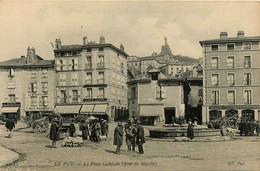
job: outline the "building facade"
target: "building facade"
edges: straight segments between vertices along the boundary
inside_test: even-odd
[[[219,39],[200,41],[200,43],[203,49],[204,55],[203,86],[204,90],[203,105],[203,122],[206,123],[214,119],[225,116],[237,115],[240,117],[245,117],[251,120],[258,120],[260,115],[260,48],[259,44],[260,40],[260,36],[246,37],[243,31],[239,31],[236,37],[229,38],[227,32],[221,32]]]
[[[28,47],[27,52],[27,57],[23,56],[18,59],[14,59],[6,61],[0,63],[0,72],[2,80],[0,84],[1,90],[0,88],[1,93],[0,102],[2,106],[1,113],[7,117],[11,115],[16,117],[18,120],[22,117],[29,116],[30,114],[37,115],[46,115],[53,111],[54,105],[54,89],[55,85],[54,74],[54,60],[44,60],[35,53],[35,49]]]
[[[61,111],[58,113],[81,114],[96,115],[100,117],[116,119],[120,118],[125,114],[127,105],[127,88],[126,84],[127,78],[127,55],[124,51],[122,45],[120,49],[109,43],[105,43],[105,39],[102,35],[100,38],[100,43],[88,42],[86,37],[83,38],[83,45],[61,45],[60,39],[56,40],[54,54],[55,52],[56,74],[56,93],[57,95],[56,108]],[[67,112],[62,109],[67,108]]]

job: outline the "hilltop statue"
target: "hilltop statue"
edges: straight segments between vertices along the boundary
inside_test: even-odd
[[[161,48],[161,52],[160,55],[168,56],[172,56],[172,53],[170,47],[167,42],[167,37],[164,38],[165,42],[165,46],[164,44]]]

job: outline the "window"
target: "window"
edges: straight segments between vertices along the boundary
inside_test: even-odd
[[[8,82],[7,87],[9,89],[15,89],[15,82]]]
[[[156,89],[156,97],[157,99],[161,99],[165,98],[165,93],[166,95],[165,91],[165,87],[159,86],[157,86]]]
[[[75,70],[74,66],[75,64],[74,58],[73,60],[72,58],[71,65],[72,70]]]
[[[234,46],[236,45],[232,44],[227,44],[227,50],[234,50]]]
[[[87,52],[92,52],[92,49],[91,48],[87,48]]]
[[[121,72],[124,73],[124,68],[125,70],[124,66],[124,63],[121,63]]]
[[[131,97],[129,98],[135,98],[133,99],[137,98],[137,94],[136,89],[137,88],[133,87],[131,89]]]
[[[10,94],[9,97],[9,102],[11,103],[15,103],[16,101],[15,95],[14,94]]]
[[[65,69],[64,68],[63,60],[61,60],[59,61],[60,65],[60,69],[61,71]]]
[[[213,104],[219,104],[219,91],[212,91],[212,97],[211,95],[212,103]]]
[[[104,68],[104,56],[100,56],[99,55],[98,60],[97,68]]]
[[[77,55],[77,51],[73,51],[73,56],[76,56]]]
[[[235,104],[235,91],[233,90],[229,90],[227,96],[227,100],[228,104]]]
[[[105,48],[101,47],[100,46],[99,51],[104,51],[104,49]]]
[[[78,101],[78,90],[72,90],[72,102],[77,103]]]
[[[67,96],[66,95],[66,91],[65,90],[61,90],[60,93],[61,94],[60,101],[62,103],[66,103]]]
[[[47,72],[49,70],[46,69],[42,69],[42,78],[47,78],[48,77]]]
[[[219,85],[219,75],[217,74],[212,74],[211,81],[212,85]]]
[[[47,96],[43,96],[42,99],[42,104],[43,106],[47,106],[48,104],[48,97]]]
[[[92,73],[86,73],[86,84],[92,84]]]
[[[251,50],[252,46],[251,48],[252,44],[250,43],[244,43],[244,50]]]
[[[211,45],[211,51],[218,51],[218,45]]]
[[[42,84],[42,92],[47,92],[48,90],[48,84],[49,83],[45,82],[43,83]]]
[[[37,83],[31,83],[31,90],[32,92],[36,92],[37,90]]]
[[[198,96],[203,96],[203,89],[199,89],[198,92]]]
[[[211,62],[211,66],[214,68],[218,68],[218,57],[212,57]]]
[[[99,88],[98,94],[98,98],[104,98],[104,88]]]
[[[100,84],[104,84],[104,72],[98,72],[98,78],[97,82]]]
[[[252,57],[249,56],[244,56],[244,66],[245,68],[250,67],[251,67],[251,62],[250,58]]]
[[[227,81],[228,85],[234,85],[235,83],[234,77],[234,73],[228,73]]]
[[[244,100],[245,104],[252,104],[252,94],[251,90],[244,90]]]
[[[71,80],[73,85],[78,85],[78,75],[75,71],[75,73],[72,73],[71,77],[73,78]]]
[[[251,85],[251,73],[244,73],[243,81],[244,85]]]
[[[234,56],[229,56],[227,59],[227,66],[230,68],[234,68]]]
[[[59,77],[59,85],[61,86],[65,86],[66,82],[66,74],[60,74]]]
[[[36,79],[37,75],[36,77],[36,72],[32,71],[34,72],[31,72],[31,77],[30,75],[31,79]]]
[[[88,99],[92,99],[92,88],[87,88],[86,98]]]
[[[14,75],[15,71],[14,73],[14,69],[11,68],[10,70],[9,68],[9,77],[14,77],[15,74]]]
[[[86,69],[92,69],[92,58],[93,57],[89,56],[88,55],[86,65]]]
[[[32,97],[30,98],[31,102],[31,106],[37,106],[37,97]]]

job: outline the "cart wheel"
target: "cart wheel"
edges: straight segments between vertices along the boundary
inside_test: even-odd
[[[36,125],[34,129],[34,132],[37,133],[41,133],[42,131],[41,127],[38,125]]]

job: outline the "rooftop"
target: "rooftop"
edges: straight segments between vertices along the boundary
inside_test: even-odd
[[[251,37],[238,37],[222,38],[216,39],[206,40],[200,41],[198,42],[202,45],[203,44],[218,43],[222,43],[237,42],[253,41],[260,41],[260,36],[253,36]]]
[[[90,44],[80,45],[62,45],[60,49],[55,49],[54,52],[64,51],[75,50],[80,50],[88,48],[92,48],[105,47],[110,47],[115,50],[126,56],[128,56],[128,54],[127,54],[123,51],[116,47],[110,43],[98,44],[100,43],[88,43]]]
[[[17,68],[25,68],[42,67],[54,67],[54,60],[38,60],[34,62],[27,63],[27,59],[25,58],[18,58],[9,60],[1,62],[0,63],[0,67],[3,68],[8,68],[12,67]]]

